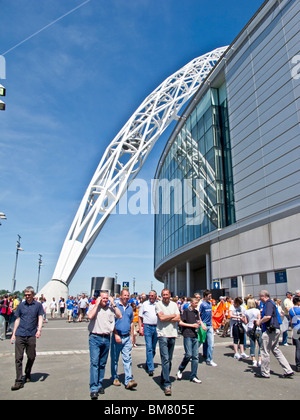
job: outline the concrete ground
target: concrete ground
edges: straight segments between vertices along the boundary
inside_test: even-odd
[[[270,379],[260,379],[253,377],[258,368],[253,368],[250,360],[237,361],[233,357],[232,339],[228,338],[222,338],[215,335],[214,360],[219,366],[210,368],[203,360],[198,367],[198,377],[202,380],[202,384],[194,384],[189,381],[189,365],[184,373],[181,381],[176,380],[176,373],[184,353],[182,336],[177,339],[174,354],[171,374],[172,380],[172,397],[166,397],[160,385],[160,359],[158,346],[155,361],[155,372],[153,377],[149,377],[144,369],[145,357],[144,337],[137,338],[138,347],[132,350],[133,374],[138,385],[135,390],[126,390],[124,386],[118,387],[113,386],[110,377],[110,356],[108,361],[104,383],[105,395],[99,395],[99,399],[107,402],[122,401],[143,401],[148,403],[158,400],[162,402],[212,400],[216,399],[227,400],[248,400],[265,399],[276,400],[299,400],[300,378],[300,373],[295,373],[294,377],[289,379],[281,378],[283,371],[275,358],[271,356],[271,365],[272,373]],[[32,373],[32,383],[25,383],[24,388],[17,391],[10,391],[15,379],[14,348],[9,339],[0,342],[0,369],[1,373],[0,390],[0,400],[89,400],[89,359],[87,322],[67,324],[66,319],[56,319],[44,324],[41,337],[37,342],[37,356]],[[280,348],[295,371],[295,347],[291,345]],[[124,383],[124,371],[120,358],[119,365],[120,380]]]

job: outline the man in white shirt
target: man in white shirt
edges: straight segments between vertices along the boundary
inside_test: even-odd
[[[157,297],[156,291],[152,290],[149,293],[149,299],[141,304],[139,311],[139,332],[141,336],[144,333],[146,348],[146,369],[148,372],[149,376],[153,376],[154,368],[154,364],[153,360],[156,353],[157,335],[157,317],[156,313],[155,308]]]
[[[172,360],[175,344],[175,340],[178,334],[177,332],[176,323],[180,321],[180,313],[176,303],[171,301],[170,302],[171,294],[168,289],[163,289],[162,294],[162,301],[156,303],[156,313],[158,318],[157,325],[157,331],[162,367],[161,380],[164,390],[165,395],[169,396],[172,394],[171,390],[170,373],[172,365]]]
[[[57,309],[57,304],[55,300],[55,297],[53,297],[52,301],[50,303],[49,307],[51,314],[51,318],[54,319],[55,317],[55,313]]]
[[[85,318],[86,311],[89,304],[89,302],[84,293],[79,301],[79,322],[83,321]]]

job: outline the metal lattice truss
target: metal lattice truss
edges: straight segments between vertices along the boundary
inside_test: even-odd
[[[109,216],[132,181],[138,173],[155,143],[171,122],[179,119],[179,112],[182,107],[193,95],[225,51],[228,47],[222,47],[193,60],[168,78],[148,96],[124,126],[107,148],[93,177],[86,191],[62,248],[53,276],[53,280],[60,280],[68,285],[90,249]]]

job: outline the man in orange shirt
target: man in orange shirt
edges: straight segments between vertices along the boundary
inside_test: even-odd
[[[223,332],[221,336],[222,337],[226,337],[228,329],[229,329],[230,324],[230,320],[229,309],[231,305],[231,298],[228,296],[227,295],[224,304],[223,302],[223,307],[225,320]]]

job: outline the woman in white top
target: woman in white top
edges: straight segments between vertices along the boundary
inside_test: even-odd
[[[233,337],[233,345],[235,353],[234,358],[239,360],[241,358],[246,359],[250,357],[245,354],[244,347],[244,336],[246,328],[244,323],[247,323],[247,319],[244,314],[245,310],[242,305],[243,301],[241,297],[236,297],[234,300],[234,304],[230,307],[229,311],[230,319],[230,327],[231,337]],[[239,354],[238,349],[238,345],[240,348],[241,354]]]
[[[248,322],[247,327],[248,334],[250,341],[250,355],[252,358],[252,366],[261,366],[261,356],[260,352],[262,340],[261,338],[262,332],[260,327],[255,327],[255,321],[261,319],[261,315],[260,310],[256,308],[256,304],[254,299],[248,299],[247,304],[247,308],[248,308],[245,312]],[[258,363],[255,357],[255,353],[256,341],[258,345]]]

